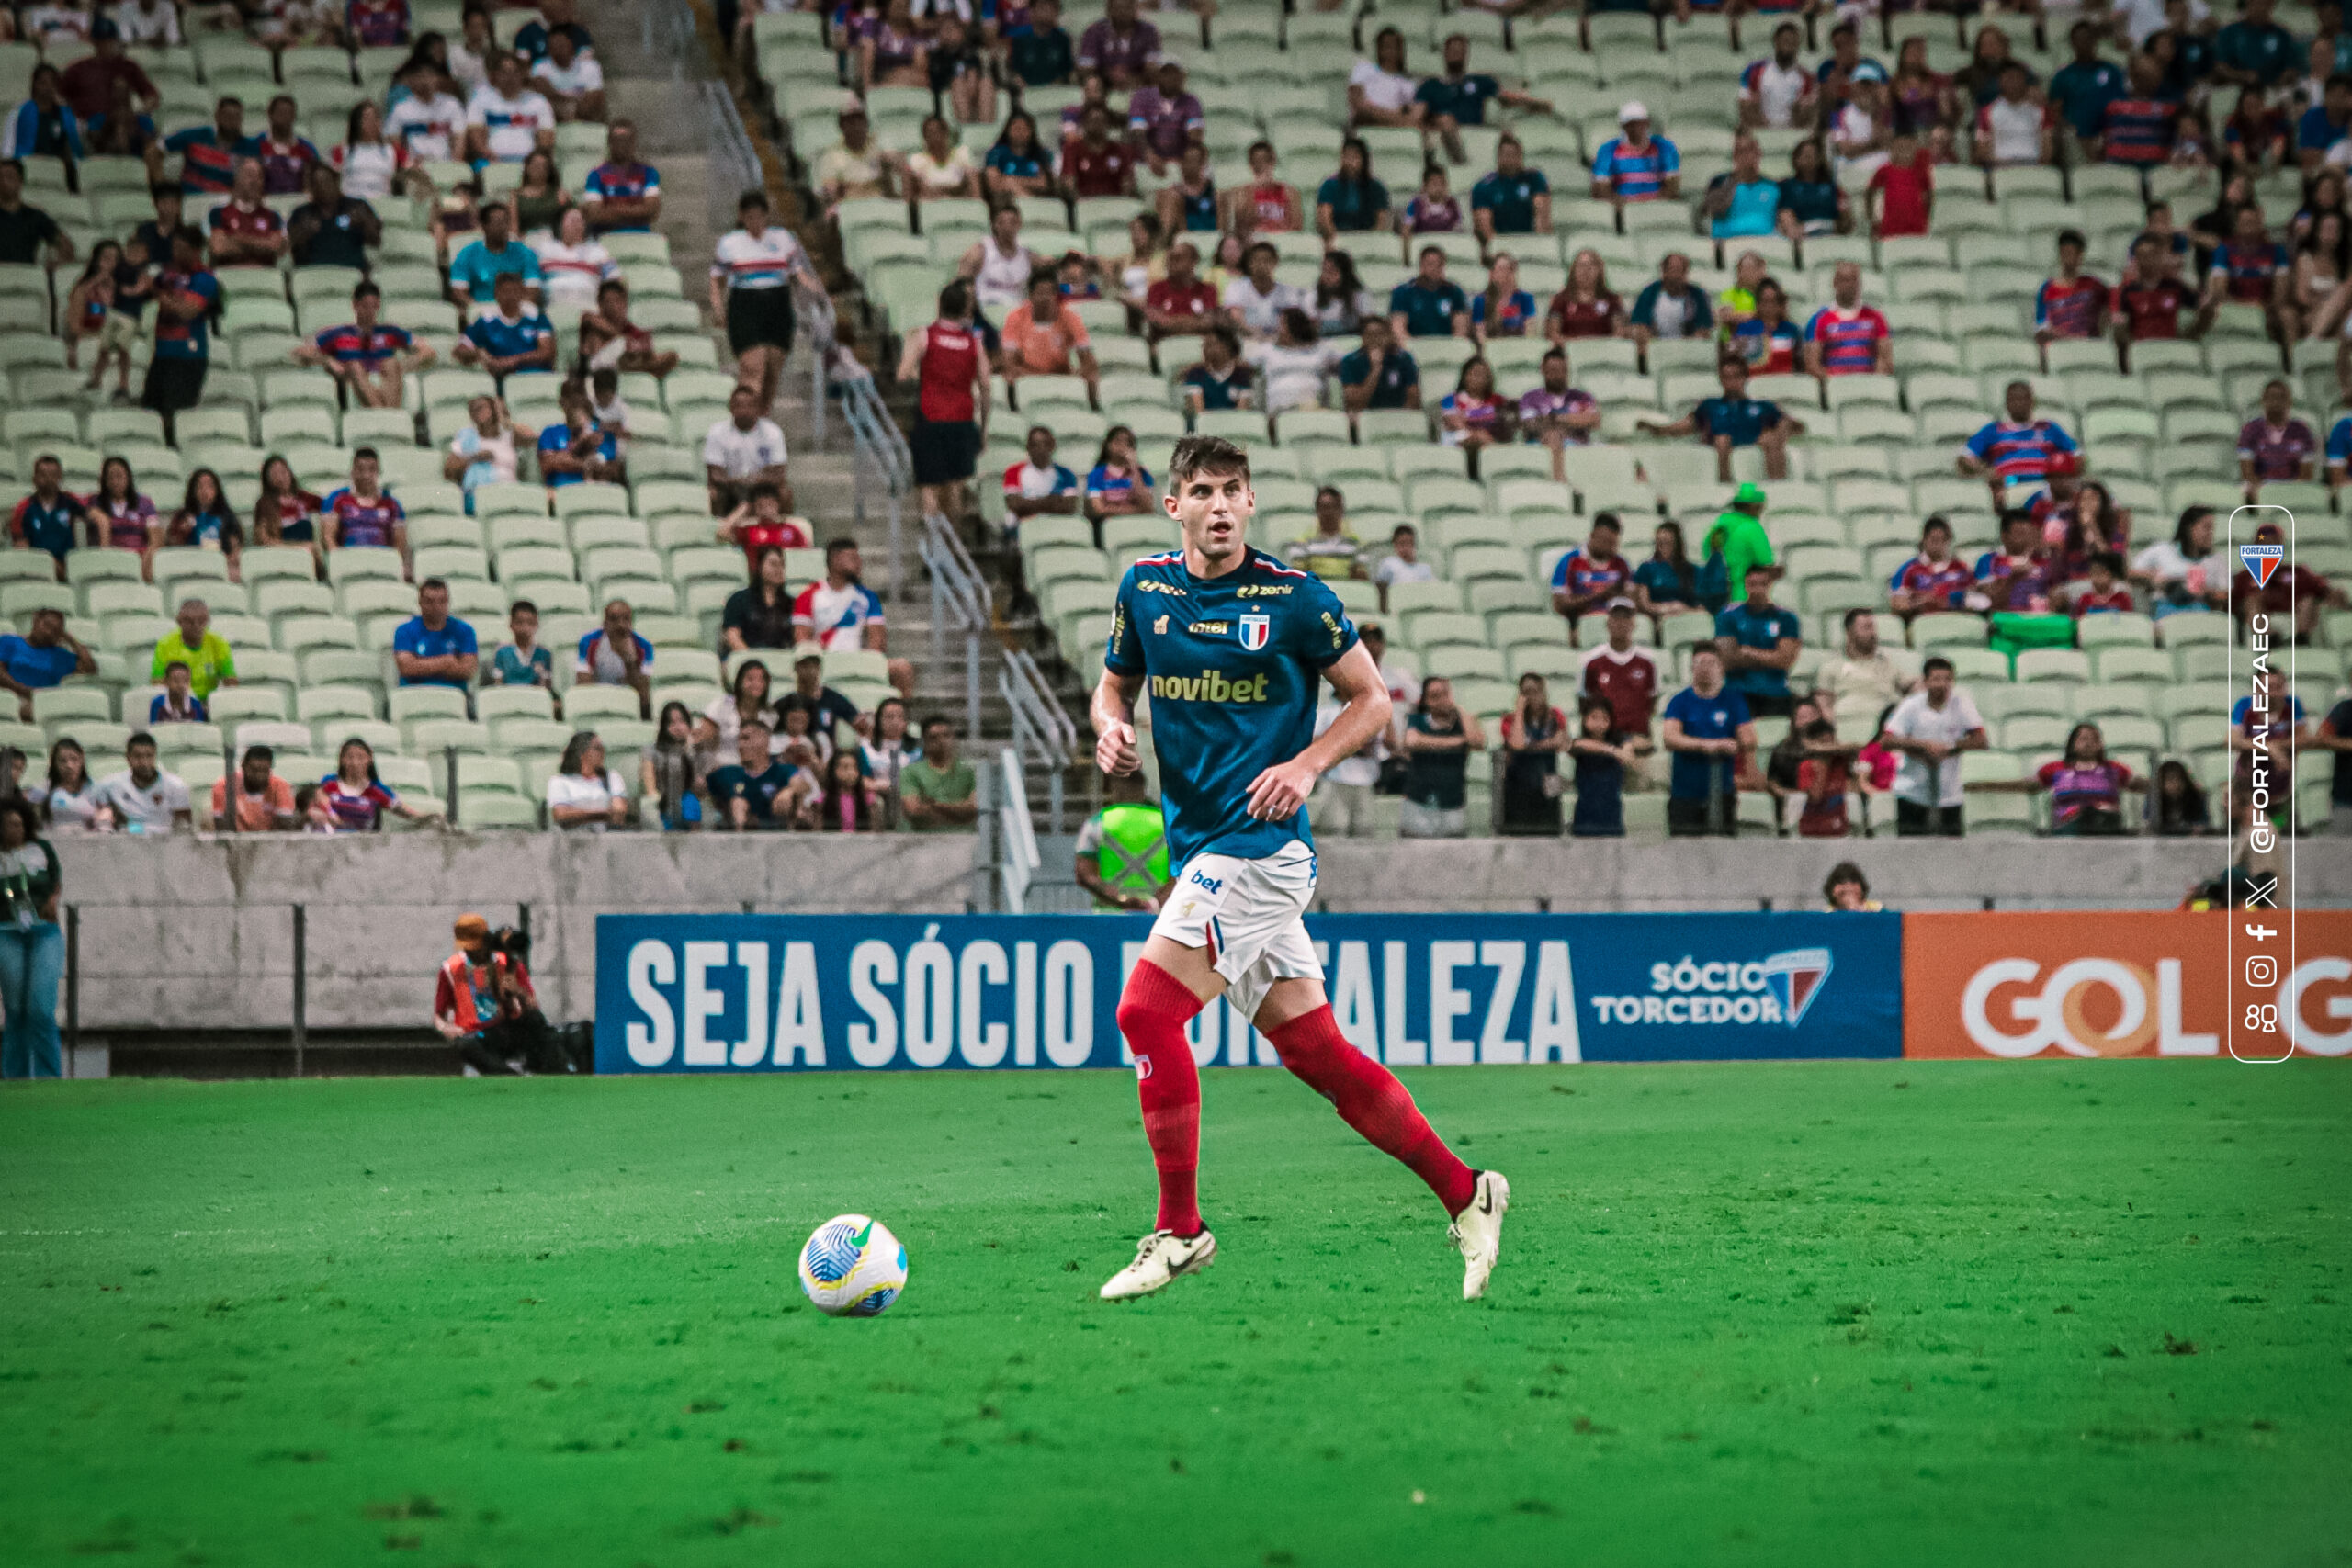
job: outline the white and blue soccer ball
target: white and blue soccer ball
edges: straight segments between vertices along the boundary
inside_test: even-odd
[[[844,1214],[825,1222],[811,1234],[799,1254],[798,1280],[811,1303],[829,1315],[870,1317],[884,1312],[902,1292],[909,1274],[906,1249],[883,1224],[862,1214]]]

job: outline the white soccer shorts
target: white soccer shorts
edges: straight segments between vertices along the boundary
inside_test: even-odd
[[[1302,920],[1316,886],[1316,856],[1306,845],[1294,841],[1266,858],[1250,859],[1216,854],[1197,855],[1184,866],[1153,927],[1153,933],[1187,947],[1208,947],[1216,971],[1227,982],[1227,997],[1244,1017],[1254,1017],[1273,982],[1292,978],[1323,979],[1323,971]]]

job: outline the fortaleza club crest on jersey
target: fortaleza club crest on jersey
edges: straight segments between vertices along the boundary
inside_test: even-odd
[[[2247,544],[2237,547],[2243,566],[2251,577],[2257,591],[2267,588],[2267,582],[2283,560],[2284,547],[2277,544]]]
[[[1267,614],[1244,612],[1238,617],[1238,636],[1241,646],[1247,650],[1255,651],[1265,648],[1270,637],[1270,617]]]

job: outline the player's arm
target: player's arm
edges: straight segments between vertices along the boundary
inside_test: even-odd
[[[1261,820],[1284,821],[1301,807],[1321,773],[1338,761],[1356,753],[1388,726],[1393,705],[1376,664],[1359,641],[1323,672],[1344,705],[1331,725],[1295,758],[1262,771],[1250,784],[1249,815]]]
[[[1097,737],[1097,766],[1107,774],[1123,775],[1136,772],[1141,766],[1138,742],[1133,721],[1134,703],[1143,685],[1142,674],[1124,674],[1106,667],[1091,701],[1091,716]]]

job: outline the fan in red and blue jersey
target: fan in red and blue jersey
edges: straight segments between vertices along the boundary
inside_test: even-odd
[[[1618,118],[1624,134],[1603,142],[1595,156],[1592,170],[1592,190],[1596,197],[1623,203],[1645,202],[1678,194],[1679,154],[1672,141],[1649,135],[1649,112],[1637,101],[1622,106]]]
[[[1893,575],[1889,583],[1891,605],[1896,613],[1907,615],[1931,612],[1956,611],[1969,609],[1968,597],[1975,583],[1973,570],[1952,554],[1952,527],[1941,516],[1929,517],[1923,529],[1919,554],[1904,563]]]
[[[415,340],[406,330],[379,321],[368,327],[354,322],[322,330],[313,337],[313,345],[321,354],[339,366],[352,366],[371,369],[413,348]]]
[[[2144,168],[2165,163],[2171,153],[2177,107],[2160,98],[2161,69],[2151,55],[2136,56],[2131,67],[2132,93],[2108,104],[2101,114],[2099,129],[2100,152],[2107,162]]]
[[[2058,237],[2058,275],[2044,281],[2036,294],[2035,331],[2039,341],[2095,338],[2102,335],[2109,299],[2109,287],[2080,272],[2086,243],[2080,232],[2068,229]]]
[[[1609,598],[1623,592],[1632,574],[1632,568],[1618,549],[1621,527],[1614,513],[1597,513],[1586,545],[1567,551],[1555,566],[1551,584],[1554,608],[1571,620],[1602,604]]]
[[[2005,392],[2005,417],[1987,423],[1964,444],[1960,458],[1963,471],[1985,474],[1996,491],[2039,488],[2046,479],[2057,457],[2075,454],[2078,445],[2065,430],[2051,421],[2035,418],[2035,398],[2030,384],[2021,380],[2009,383]],[[2019,494],[2015,502],[2003,504],[2023,504],[2027,496]]]
[[[1808,370],[1819,376],[1883,373],[1892,368],[1891,329],[1884,316],[1874,308],[1860,303],[1860,272],[1856,263],[1838,263],[1834,277],[1835,303],[1815,312],[1806,328]]]
[[[2291,390],[2284,380],[2273,380],[2265,387],[2259,413],[2243,427],[2236,450],[2242,479],[2251,488],[2266,483],[2304,481],[2312,478],[2312,465],[2320,445],[2310,425],[2291,413]]]
[[[2231,237],[2214,250],[2208,275],[2209,288],[2222,299],[2242,303],[2268,304],[2289,261],[2285,248],[2268,240],[2260,209],[2250,203],[2237,210]]]
[[[396,47],[407,44],[411,19],[408,0],[345,0],[345,32],[347,42],[354,47]]]
[[[582,189],[582,203],[588,215],[592,234],[649,231],[662,196],[659,170],[636,159],[636,129],[628,121],[616,121],[607,132],[607,159],[588,173]]]
[[[232,190],[235,162],[256,154],[259,140],[243,133],[243,103],[230,97],[219,103],[213,125],[179,131],[164,140],[164,151],[183,156],[181,187],[184,193],[225,196]]]
[[[330,545],[334,547],[396,547],[404,534],[405,512],[398,501],[379,489],[379,458],[372,448],[361,447],[354,455],[351,485],[328,495],[321,509],[330,523]]]
[[[2028,513],[2011,510],[2003,516],[2001,547],[1980,555],[1975,566],[1975,584],[1992,610],[2038,614],[2049,612],[2058,581],[2054,554],[2041,544],[2041,530]]]

